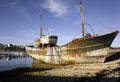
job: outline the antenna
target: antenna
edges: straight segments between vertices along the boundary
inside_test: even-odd
[[[84,25],[84,21],[83,12],[82,2],[80,2],[80,12],[82,24],[82,35],[84,38],[85,34],[85,30],[83,29],[85,29]]]
[[[40,10],[40,39],[42,36],[42,10]]]
[[[90,28],[93,34],[95,35],[95,32],[92,27],[89,23],[84,23],[89,26],[90,26]]]

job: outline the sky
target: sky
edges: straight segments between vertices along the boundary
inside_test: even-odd
[[[119,30],[120,32],[120,0],[4,0],[0,0],[0,43],[6,44],[25,45],[33,45],[34,40],[38,39],[40,36],[40,13],[42,13],[42,26],[43,28],[47,28],[50,34],[53,35],[53,34],[58,36],[58,45],[63,45],[69,42],[75,38],[81,37],[82,35],[81,30],[81,26],[80,7],[80,1],[82,1],[83,6],[84,18],[86,24],[85,25],[85,31],[86,33],[89,32],[92,34],[92,32],[90,28],[91,26],[94,30],[95,34],[99,34],[100,35],[112,32],[112,31]],[[118,35],[113,42],[111,46],[114,47],[120,47],[120,34],[118,34]],[[45,34],[47,34],[46,30],[42,32]]]

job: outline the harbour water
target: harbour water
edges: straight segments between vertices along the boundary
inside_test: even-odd
[[[25,67],[31,67],[33,62],[33,59],[30,57],[24,52],[14,52],[16,53],[11,52],[8,54],[9,53],[5,54],[0,54],[0,71],[4,71],[11,70],[16,68]]]

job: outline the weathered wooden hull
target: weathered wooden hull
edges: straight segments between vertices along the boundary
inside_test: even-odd
[[[109,52],[111,44],[116,36],[119,32],[120,31],[117,31],[107,34],[99,36],[86,37],[72,40],[71,42],[65,45],[61,46],[56,46],[54,47],[54,51],[57,53],[55,54],[48,53],[51,55],[48,55],[47,54],[48,50],[49,50],[51,49],[47,47],[43,48],[34,48],[26,47],[26,52],[27,50],[28,54],[37,59],[39,59],[45,61],[48,57],[49,56],[49,60],[51,58],[53,59],[48,61],[50,62],[53,61],[52,63],[56,62],[54,61],[61,62],[68,62],[70,61],[78,63],[83,62],[104,62],[105,58],[109,55],[108,51]],[[54,58],[57,57],[57,59]],[[59,61],[56,60],[58,59]]]

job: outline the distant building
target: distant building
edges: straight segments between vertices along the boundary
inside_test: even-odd
[[[8,44],[8,47],[13,47],[13,45],[12,44]]]

